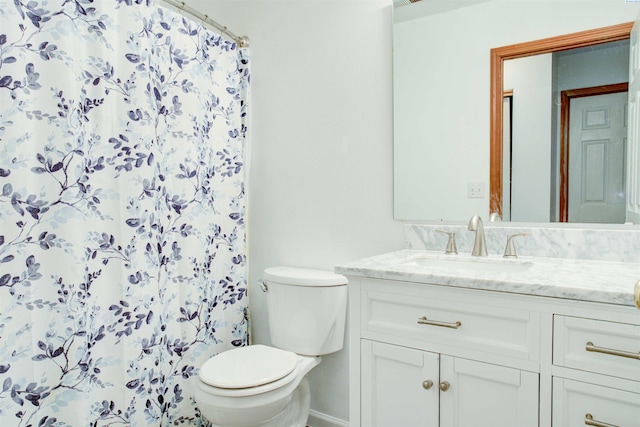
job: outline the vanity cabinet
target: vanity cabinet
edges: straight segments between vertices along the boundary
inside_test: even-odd
[[[571,380],[558,377],[553,378],[553,426],[576,426],[581,425],[605,427],[618,426],[624,426],[635,427],[640,426],[640,394],[585,382]]]
[[[640,393],[634,391],[633,382],[640,382],[640,325],[614,322],[576,317],[554,315],[554,326],[553,364],[556,372],[553,378],[553,425],[558,426],[580,425],[603,426],[619,426],[640,427]]]
[[[491,364],[362,339],[362,425],[381,427],[412,426],[421,427],[443,426],[460,427],[490,424],[500,426],[537,426],[538,374]]]
[[[373,427],[464,427],[490,425],[494,427],[563,427],[583,425],[640,427],[640,312],[629,306],[569,300],[480,289],[456,287],[453,278],[451,285],[436,285],[407,281],[367,278],[349,274],[350,338],[350,426]]]

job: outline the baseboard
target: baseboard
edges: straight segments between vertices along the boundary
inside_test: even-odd
[[[311,410],[309,416],[307,423],[308,427],[349,427],[349,422],[321,413]]]

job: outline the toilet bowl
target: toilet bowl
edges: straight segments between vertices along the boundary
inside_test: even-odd
[[[310,390],[306,374],[321,362],[320,356],[340,350],[343,346],[346,315],[347,279],[343,276],[326,271],[286,267],[275,267],[265,269],[261,286],[266,295],[272,346],[257,344],[225,351],[206,361],[199,370],[198,380],[194,393],[196,404],[204,417],[217,427],[305,427],[309,412]]]
[[[308,416],[310,396],[306,374],[321,361],[320,357],[302,356],[288,351],[261,345],[253,345],[228,351],[221,354],[224,358],[212,358],[200,368],[199,380],[194,397],[202,414],[216,426],[223,427],[240,427],[271,426],[304,427]]]

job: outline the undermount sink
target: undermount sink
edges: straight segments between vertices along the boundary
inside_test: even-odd
[[[416,257],[403,261],[400,265],[408,266],[432,268],[432,269],[463,270],[467,271],[505,273],[516,273],[523,272],[529,269],[533,264],[530,262],[506,259],[493,259],[481,258],[475,259],[451,257],[451,258],[423,256],[425,257]]]

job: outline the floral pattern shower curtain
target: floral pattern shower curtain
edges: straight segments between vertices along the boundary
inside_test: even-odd
[[[160,426],[203,423],[191,395],[198,368],[210,356],[230,348],[248,344],[246,285],[244,159],[249,76],[247,51],[194,21],[149,0],[0,0],[0,426]]]

